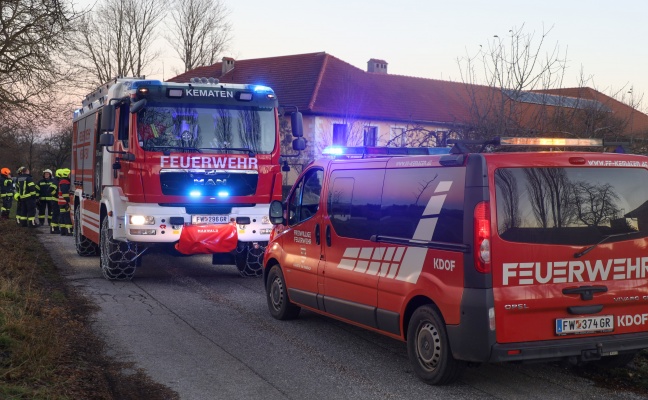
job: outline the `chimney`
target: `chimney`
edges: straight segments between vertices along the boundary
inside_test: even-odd
[[[233,69],[234,69],[235,63],[235,62],[234,58],[228,57],[223,57],[222,60],[222,72],[221,76],[224,75]]]
[[[388,63],[386,61],[378,59],[373,59],[372,57],[367,63],[367,72],[382,74],[387,74],[387,67]]]

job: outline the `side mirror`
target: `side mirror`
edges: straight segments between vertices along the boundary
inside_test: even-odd
[[[301,138],[303,135],[303,120],[302,113],[297,111],[291,114],[291,119],[292,135],[295,137]]]
[[[304,138],[303,137],[299,137],[295,139],[294,139],[292,143],[292,146],[293,150],[300,151],[305,150],[306,146],[306,142]]]
[[[131,104],[130,109],[130,113],[133,114],[137,113],[145,107],[147,103],[147,100],[145,99],[141,99]]]
[[[101,132],[110,132],[114,131],[115,123],[115,104],[108,104],[103,107],[100,126]]]
[[[99,141],[99,145],[102,146],[113,146],[114,144],[114,135],[111,133],[104,133],[100,135]]]
[[[269,210],[269,214],[270,222],[274,225],[284,224],[285,222],[283,214],[283,203],[277,200],[273,200],[270,204]]]

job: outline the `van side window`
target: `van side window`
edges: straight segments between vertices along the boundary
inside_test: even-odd
[[[364,170],[344,170],[334,171],[331,175],[331,186],[328,192],[328,212],[331,218],[331,223],[337,235],[350,238],[367,239],[377,233],[381,218],[380,206],[384,175],[384,169],[366,169]]]
[[[288,224],[293,225],[303,221],[313,216],[318,210],[322,187],[323,173],[322,169],[311,169],[295,184],[295,188],[288,202]]]
[[[386,170],[381,212],[383,216],[380,227],[379,235],[395,237],[405,239],[414,239],[426,241],[438,241],[452,243],[463,243],[463,211],[465,168],[410,168],[390,169]]]

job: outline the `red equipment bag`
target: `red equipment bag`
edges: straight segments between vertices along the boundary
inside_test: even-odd
[[[232,224],[216,224],[212,225],[187,225],[183,227],[179,240],[175,247],[180,253],[188,255],[193,254],[208,254],[233,251],[237,247],[238,238],[236,226]]]

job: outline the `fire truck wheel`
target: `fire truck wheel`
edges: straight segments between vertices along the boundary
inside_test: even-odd
[[[299,315],[301,308],[292,303],[288,297],[284,277],[281,269],[279,265],[275,265],[270,269],[266,286],[266,293],[267,301],[270,313],[273,317],[279,320],[288,320],[296,318]]]
[[[100,265],[104,277],[109,280],[131,280],[135,272],[136,267],[137,243],[115,241],[112,237],[112,229],[108,229],[108,218],[104,218],[101,225],[100,242]]]
[[[236,266],[241,276],[246,277],[252,277],[261,276],[263,272],[262,264],[264,249],[263,247],[256,248],[250,247],[246,244],[239,245],[235,251],[234,257]]]
[[[415,373],[425,382],[432,385],[446,384],[456,381],[461,375],[466,364],[453,358],[444,324],[435,308],[429,305],[425,305],[416,309],[411,318],[408,326],[407,341],[408,354]]]
[[[632,361],[638,353],[638,351],[632,351],[627,353],[621,353],[617,355],[613,356],[606,356],[601,358],[600,360],[594,361],[595,365],[605,368],[619,368],[624,367]]]
[[[83,235],[81,233],[81,222],[80,207],[76,205],[74,215],[74,227],[73,232],[75,243],[76,250],[78,255],[86,257],[87,256],[95,256],[99,254],[99,249],[98,245]]]

